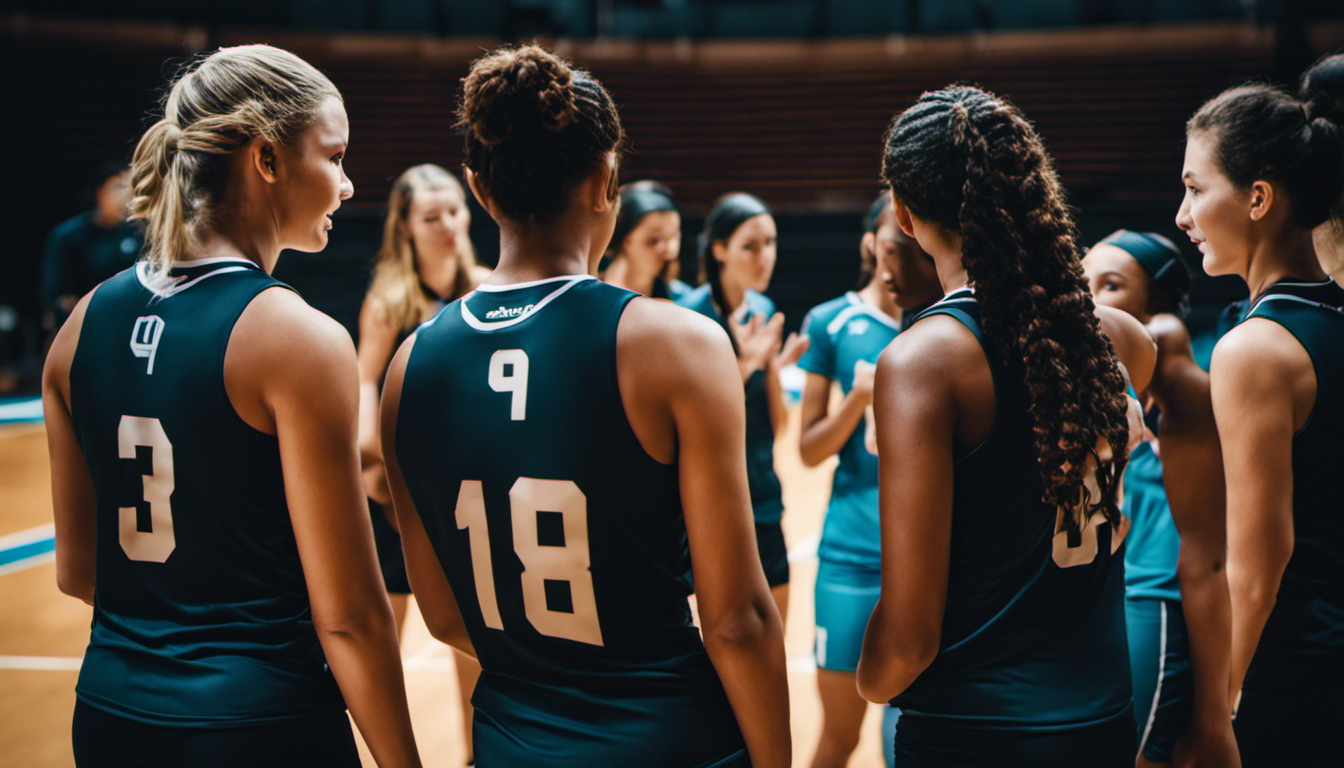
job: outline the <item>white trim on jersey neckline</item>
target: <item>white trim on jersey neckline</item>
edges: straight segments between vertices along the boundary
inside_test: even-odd
[[[463,297],[459,302],[463,319],[470,327],[478,331],[487,332],[510,327],[538,314],[543,308],[564,293],[580,283],[596,279],[594,276],[586,275],[572,275],[514,284],[488,286],[487,293],[530,287],[550,283],[562,281],[566,283],[548,294],[539,301],[529,306],[516,317],[497,321],[483,321],[474,316],[468,306],[468,301],[474,293],[487,288],[487,286],[477,286],[476,290]]]
[[[224,266],[208,271],[189,280],[184,276],[173,277],[163,276],[158,280],[152,282],[147,274],[150,265],[146,261],[135,264],[135,273],[137,280],[144,288],[160,298],[167,298],[177,294],[210,277],[227,273],[257,269],[257,265],[249,260],[233,257],[218,257],[210,259],[193,260],[192,266],[222,263],[233,263],[237,266]],[[174,266],[186,266],[182,262]]]
[[[942,298],[929,307],[930,308],[955,301],[962,300],[967,298],[974,299],[974,290],[969,286],[963,286],[948,293]]]
[[[827,326],[827,332],[833,336],[851,318],[856,314],[863,313],[893,329],[900,330],[900,324],[877,308],[867,303],[854,291],[849,291],[844,295],[850,306],[843,308]]]

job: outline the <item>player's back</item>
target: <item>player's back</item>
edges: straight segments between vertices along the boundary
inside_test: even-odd
[[[1127,716],[1131,692],[1123,608],[1123,556],[1109,526],[1099,515],[1085,523],[1080,534],[1059,531],[1057,512],[1043,503],[1028,395],[1019,374],[1005,372],[980,331],[978,302],[967,288],[953,292],[920,315],[949,314],[963,323],[980,341],[993,374],[996,416],[990,433],[981,444],[955,461],[951,545],[946,603],[938,657],[894,702],[904,713],[951,719],[963,727],[999,730],[1060,730],[1091,725]]]
[[[158,297],[147,289],[144,265],[121,272],[98,287],[89,302],[70,371],[70,406],[75,429],[94,483],[98,537],[95,609],[91,637],[76,692],[85,703],[117,715],[161,725],[221,727],[343,710],[344,705],[312,627],[310,605],[285,498],[277,438],[251,428],[236,414],[224,386],[224,359],[234,324],[255,296],[279,282],[242,258],[187,261],[170,272],[171,286]]]
[[[582,275],[507,286],[485,286],[449,306],[418,330],[403,379],[394,448],[404,479],[456,599],[484,672],[475,692],[475,752],[483,765],[715,765],[742,752],[741,734],[687,607],[689,558],[675,465],[662,465],[647,454],[627,421],[616,374],[616,333],[621,314],[634,294]]]

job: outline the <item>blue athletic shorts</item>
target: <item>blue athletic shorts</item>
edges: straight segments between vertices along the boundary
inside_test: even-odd
[[[815,619],[816,623],[815,658],[819,669],[848,672],[854,672],[857,668],[865,628],[880,594],[880,569],[874,566],[824,560],[819,561],[815,585]]]
[[[1187,728],[1192,712],[1193,680],[1190,665],[1187,633],[1180,601],[1152,598],[1126,598],[1125,607],[1133,687],[1134,711],[1141,754],[1150,761],[1164,763],[1171,761],[1174,744]]]

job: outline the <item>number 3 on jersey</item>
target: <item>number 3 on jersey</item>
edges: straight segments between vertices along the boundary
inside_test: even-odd
[[[597,614],[588,543],[586,496],[572,481],[529,478],[523,477],[515,482],[509,493],[514,550],[524,567],[521,577],[524,611],[528,621],[541,634],[601,646],[603,642]],[[504,630],[497,599],[482,485],[480,480],[464,480],[460,488],[455,515],[458,529],[468,529],[474,581],[484,622],[490,628]],[[559,515],[562,543],[545,543],[541,541],[540,516],[544,515]],[[568,585],[570,610],[553,610],[548,603],[547,582]]]
[[[149,448],[150,458],[150,473],[142,475],[143,488],[142,497],[149,509],[150,531],[141,531],[138,526],[138,506],[119,507],[119,541],[127,556],[135,561],[165,562],[176,546],[170,499],[175,486],[174,479],[172,446],[158,419],[124,415],[118,424],[118,457],[124,460],[137,460],[139,447]]]

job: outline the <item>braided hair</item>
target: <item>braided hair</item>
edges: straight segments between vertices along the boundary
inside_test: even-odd
[[[1116,494],[1127,458],[1128,437],[1126,383],[1110,340],[1103,334],[1079,260],[1075,228],[1052,163],[1037,132],[1016,107],[1003,98],[967,85],[927,93],[894,120],[886,136],[883,175],[895,194],[914,215],[960,237],[963,263],[980,305],[982,330],[1003,371],[1025,384],[1045,503],[1058,509],[1082,511],[1084,520],[1099,512],[1114,525],[1121,519]],[[1084,481],[1088,458],[1095,459],[1099,499],[1092,499]],[[1112,446],[1112,457],[1102,461],[1095,449],[1102,438]],[[1082,522],[1076,514],[1065,514],[1064,529],[1076,531]]]

